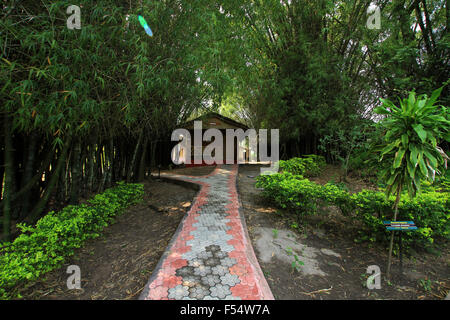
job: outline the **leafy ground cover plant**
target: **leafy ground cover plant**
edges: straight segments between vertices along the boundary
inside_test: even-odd
[[[76,248],[80,248],[86,240],[98,237],[103,229],[114,220],[114,217],[121,213],[127,207],[142,201],[144,190],[142,184],[130,184],[120,183],[115,187],[111,188],[89,200],[87,204],[75,205],[70,205],[64,208],[59,212],[50,212],[38,221],[34,227],[23,224],[17,224],[23,233],[12,242],[5,242],[0,245],[0,299],[7,299],[19,297],[16,289],[27,282],[35,280],[41,275],[61,266],[67,256],[73,255]]]

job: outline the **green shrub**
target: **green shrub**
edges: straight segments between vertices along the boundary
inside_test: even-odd
[[[277,173],[279,174],[258,176],[256,186],[264,188],[263,195],[271,200],[278,206],[282,208],[293,209],[300,215],[311,214],[316,214],[319,203],[337,204],[345,214],[348,212],[348,204],[349,200],[348,193],[341,188],[333,184],[328,184],[324,186],[312,182],[300,175],[294,175],[288,172]]]
[[[325,157],[320,155],[310,154],[311,155],[307,155],[303,156],[304,158],[311,159],[318,165],[321,169],[326,166],[326,161]]]
[[[14,290],[20,285],[35,280],[41,275],[61,266],[67,256],[73,255],[76,248],[80,248],[86,240],[98,237],[103,228],[112,222],[114,217],[120,213],[127,207],[141,201],[144,192],[142,184],[128,184],[120,183],[115,187],[111,188],[89,200],[88,203],[75,206],[70,205],[58,212],[50,212],[36,223],[35,227],[27,226],[23,224],[17,225],[23,233],[11,243],[3,243],[0,247],[0,299],[6,299],[18,297]]]
[[[418,229],[415,231],[404,231],[402,237],[406,248],[412,246],[425,248],[432,244],[435,238],[449,239],[450,235],[450,198],[448,193],[430,191],[419,194],[411,200],[406,193],[402,194],[399,206],[398,221],[414,221]],[[392,196],[387,201],[383,192],[371,191],[365,190],[357,194],[351,196],[353,204],[356,206],[356,213],[355,218],[363,221],[367,228],[364,232],[360,232],[359,240],[365,240],[387,244],[389,240],[389,234],[382,222],[392,220],[392,208],[396,197]]]
[[[257,177],[257,187],[264,188],[263,195],[279,207],[289,209],[300,215],[315,214],[319,205],[336,205],[342,213],[362,222],[365,226],[365,230],[361,231],[357,240],[377,242],[387,244],[389,240],[389,234],[382,221],[392,220],[393,206],[395,200],[394,195],[387,200],[384,192],[363,190],[359,193],[351,194],[341,187],[333,184],[320,185],[310,181],[299,175],[294,175],[288,172],[276,174]],[[406,194],[402,195],[399,205],[399,211],[398,220],[414,221],[419,230],[403,232],[405,248],[412,246],[421,247],[426,247],[433,243],[435,238],[450,239],[450,197],[448,192],[437,192],[431,191],[421,193],[415,199],[410,199]]]
[[[318,176],[320,174],[321,170],[326,164],[324,156],[312,155],[307,155],[302,158],[294,158],[287,160],[280,160],[279,165],[280,171],[284,172],[288,172],[296,175],[300,175],[310,177]]]
[[[437,182],[435,183],[436,187],[436,190],[446,192],[450,192],[450,170],[446,170],[445,174],[442,175],[437,177]]]

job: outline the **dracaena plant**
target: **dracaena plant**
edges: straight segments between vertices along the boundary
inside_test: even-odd
[[[387,99],[380,99],[383,105],[375,109],[376,113],[388,116],[380,123],[386,129],[380,152],[379,162],[384,164],[381,174],[381,178],[387,185],[386,191],[388,196],[400,189],[407,187],[411,197],[415,196],[416,192],[420,191],[421,181],[426,180],[433,182],[437,173],[441,175],[441,169],[447,166],[448,157],[442,149],[438,146],[438,142],[444,139],[448,141],[450,136],[449,132],[450,122],[448,118],[448,112],[446,107],[435,104],[442,90],[442,88],[434,91],[430,99],[425,95],[418,96],[412,91],[408,98],[399,101],[399,108]]]
[[[386,99],[380,99],[383,105],[373,111],[386,117],[380,123],[385,130],[382,144],[376,150],[379,154],[379,163],[381,167],[381,179],[386,183],[386,192],[387,198],[392,194],[397,195],[394,204],[394,221],[397,219],[398,205],[402,189],[407,188],[410,197],[414,197],[420,190],[422,180],[434,181],[436,174],[441,174],[441,167],[447,167],[448,156],[437,144],[443,139],[449,141],[449,130],[450,124],[447,107],[435,104],[443,88],[439,88],[432,93],[431,97],[424,95],[416,96],[415,92],[410,92],[409,97],[399,101],[399,106]],[[389,277],[391,255],[392,251],[393,237],[393,232],[391,238],[387,275]]]

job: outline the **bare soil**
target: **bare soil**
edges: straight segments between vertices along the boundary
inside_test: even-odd
[[[444,299],[450,290],[450,257],[448,244],[443,244],[434,253],[422,252],[403,258],[404,275],[400,274],[398,257],[394,258],[390,282],[384,276],[387,264],[387,248],[354,242],[358,227],[332,207],[324,208],[322,214],[311,216],[298,223],[294,213],[285,212],[272,206],[263,199],[261,192],[254,186],[261,167],[250,165],[239,166],[238,187],[251,240],[263,272],[276,299],[308,300],[313,299],[392,299],[396,300],[423,299]],[[366,287],[367,269],[371,265],[379,265],[382,274],[381,289],[370,290]],[[358,177],[348,176],[346,185],[351,193],[362,190],[375,188]],[[339,183],[340,173],[338,167],[328,166],[320,177],[313,179],[318,183],[325,183],[332,179]],[[295,255],[305,264],[297,269],[292,264]],[[268,241],[267,229],[272,231],[272,240]],[[270,259],[267,263],[267,250],[272,250]],[[308,273],[315,268],[321,271],[317,274]],[[301,247],[303,251],[296,249]]]
[[[150,180],[144,183],[145,190],[144,201],[140,204],[131,207],[116,219],[115,223],[105,228],[101,237],[88,241],[84,247],[77,250],[76,254],[68,259],[64,266],[49,273],[21,293],[24,299],[92,300],[105,299],[137,299],[173,235],[181,220],[190,207],[196,191],[192,189],[170,183],[154,180]],[[66,281],[69,276],[66,272],[68,265],[79,265],[81,272],[81,290],[71,290],[67,289]]]

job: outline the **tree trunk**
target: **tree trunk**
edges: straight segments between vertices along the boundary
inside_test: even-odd
[[[156,167],[156,142],[152,141],[151,144],[151,167]]]
[[[301,139],[300,142],[298,141],[295,142],[296,151],[294,152],[296,153],[295,156],[295,157],[299,157],[301,153],[301,151],[299,145],[301,143]]]
[[[11,164],[12,168],[10,174],[11,175],[9,189],[11,203],[10,201],[10,219],[17,219],[20,212],[20,208],[16,204],[12,196],[16,193],[18,186],[20,186],[20,178],[21,174],[19,171],[23,168],[20,163],[19,157],[17,155],[23,154],[23,148],[19,145],[23,143],[19,139],[15,139],[13,132],[12,123],[12,116],[9,123],[11,135],[11,146],[12,146],[10,155],[11,157]]]
[[[137,156],[141,143],[143,136],[143,131],[141,131],[139,135],[137,143],[134,150],[133,155],[128,171],[127,178],[127,182],[129,182],[131,181],[131,177],[134,172],[135,168],[136,160]],[[136,178],[135,176],[134,178]]]
[[[81,166],[80,181],[80,193],[82,197],[86,196],[87,168],[87,147],[85,144],[82,148],[82,150],[80,162]]]
[[[70,144],[70,138],[67,138],[67,140],[60,155],[59,155],[55,169],[51,176],[46,188],[43,196],[38,202],[31,213],[26,220],[31,223],[35,222],[42,212],[49,199],[51,194],[55,187],[59,178],[59,174],[60,174],[66,159],[67,154]]]
[[[14,201],[20,197],[24,195],[31,190],[42,177],[43,173],[48,171],[48,167],[49,167],[52,161],[55,151],[55,149],[52,149],[52,151],[48,153],[38,173],[32,177],[30,181],[28,181],[26,185],[19,190],[19,191],[12,195],[11,200]]]
[[[92,192],[94,187],[94,170],[95,150],[95,144],[89,146],[88,155],[88,165],[89,167],[88,172],[89,170],[88,177],[88,192]]]
[[[101,174],[100,175],[100,180],[99,185],[97,191],[98,193],[103,191],[106,181],[106,173],[107,175],[106,168],[106,162],[105,155],[103,151],[104,146],[100,146],[101,150],[99,153],[99,170]]]
[[[449,6],[450,4],[450,0],[447,0],[446,3],[446,27],[445,32],[447,33],[449,32],[450,24],[450,10]]]
[[[5,181],[3,200],[3,237],[4,241],[10,241],[11,233],[11,190],[13,175],[12,173],[13,169],[13,150],[12,135],[11,120],[8,114],[4,120],[4,134],[5,144],[4,159]]]
[[[0,198],[3,193],[4,179],[5,170],[4,172],[4,162],[3,165],[0,165]],[[1,147],[0,149],[0,159],[3,159],[4,161],[4,151]]]
[[[21,188],[25,187],[27,183],[31,180],[33,176],[34,166],[36,151],[36,147],[38,139],[38,135],[35,133],[31,133],[30,140],[28,148],[28,155],[26,161],[26,165],[23,176],[22,181]],[[30,202],[31,192],[27,192],[24,197],[22,201],[22,210],[20,216],[19,214],[19,219],[27,216],[30,206]]]
[[[389,250],[388,261],[387,272],[386,276],[389,280],[390,276],[391,262],[392,257],[392,253],[394,236],[394,231],[391,231],[391,236]],[[402,182],[400,182],[398,187],[397,190],[397,196],[394,205],[394,214],[393,221],[396,221],[398,212],[398,206],[400,199],[402,187]]]
[[[141,182],[145,179],[145,174],[146,160],[147,148],[148,140],[149,139],[145,138],[143,144],[143,145],[140,162],[139,169],[138,177],[138,181]]]
[[[318,154],[317,146],[318,142],[317,136],[318,135],[314,134],[313,139],[313,154]]]
[[[66,168],[64,165],[61,170],[63,171],[59,174],[59,177],[57,187],[57,194],[56,198],[59,204],[64,205],[66,200],[65,188],[65,184]]]
[[[111,187],[114,170],[114,144],[113,138],[110,138],[109,142],[109,146],[105,153],[107,156],[107,165],[108,163],[107,170],[107,174],[106,185],[107,187]]]
[[[114,159],[114,175],[113,179],[114,181],[118,181],[122,180],[121,172],[122,164],[122,158],[123,158],[121,154],[122,149],[120,148],[121,146],[120,142],[119,144],[115,150]]]
[[[424,40],[427,51],[428,54],[432,55],[433,53],[432,46],[430,40],[430,38],[428,36],[428,31],[424,24],[424,22],[422,18],[422,11],[420,8],[419,1],[416,1],[415,4],[416,18],[422,31],[422,35]]]
[[[79,199],[81,171],[81,144],[78,140],[75,144],[73,151],[72,160],[72,170],[71,174],[72,176],[71,191],[70,200],[70,204],[77,204]]]

